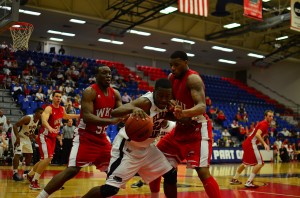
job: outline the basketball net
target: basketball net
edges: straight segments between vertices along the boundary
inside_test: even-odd
[[[29,39],[32,33],[34,28],[32,24],[24,22],[16,22],[14,25],[9,28],[10,30],[13,41],[13,49],[14,51],[21,50],[28,50],[28,47]]]

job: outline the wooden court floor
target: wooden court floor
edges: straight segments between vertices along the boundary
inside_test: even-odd
[[[254,189],[248,189],[241,185],[237,185],[233,186],[229,184],[230,179],[235,172],[237,167],[240,164],[213,164],[211,167],[211,173],[217,180],[220,186],[222,197],[227,198],[257,198],[261,197],[266,198],[291,198],[300,197],[300,162],[291,162],[289,163],[266,163],[257,177],[256,176],[255,183],[261,187]],[[84,168],[74,179],[69,181],[64,185],[65,189],[55,192],[51,197],[56,198],[60,197],[63,198],[80,197],[88,191],[91,187],[103,184],[105,180],[105,173],[101,173],[92,166]],[[39,191],[30,190],[28,182],[16,182],[11,179],[12,173],[10,166],[0,166],[0,198],[29,198],[38,196]],[[178,198],[203,198],[207,197],[203,187],[197,176],[195,171],[185,168],[185,164],[179,167],[178,178]],[[113,197],[122,198],[150,198],[149,186],[145,185],[140,188],[131,188],[130,185],[139,180],[139,177],[135,177],[127,183],[127,189],[120,190],[118,195]],[[62,166],[50,166],[41,177],[40,183],[41,187],[45,186],[55,174],[64,169]],[[252,169],[248,168],[241,176],[240,180],[244,182],[246,181]],[[160,197],[164,197],[163,193],[161,193]]]

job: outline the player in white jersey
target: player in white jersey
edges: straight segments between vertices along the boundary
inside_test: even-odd
[[[176,171],[164,156],[153,143],[160,132],[160,125],[167,113],[166,107],[172,98],[172,90],[170,81],[167,79],[160,79],[156,81],[154,92],[149,92],[139,98],[112,111],[112,116],[117,117],[125,116],[131,114],[138,119],[146,119],[148,114],[153,120],[153,133],[148,139],[142,142],[137,142],[130,140],[126,134],[125,127],[120,130],[113,143],[111,154],[111,158],[107,175],[107,179],[105,185],[94,187],[82,198],[93,197],[109,197],[117,194],[120,188],[124,188],[126,183],[137,173],[141,176],[144,181],[148,183],[163,175],[164,179],[164,185],[167,186],[176,183]],[[165,190],[165,194],[167,198],[176,198],[177,194],[172,191]]]
[[[38,108],[35,110],[35,114],[31,115],[27,115],[21,118],[18,122],[13,125],[12,142],[13,147],[14,149],[13,170],[13,180],[17,181],[21,181],[24,179],[18,175],[18,170],[20,155],[24,154],[23,155],[25,159],[25,166],[26,164],[25,171],[27,170],[30,165],[32,158],[32,156],[33,152],[31,139],[35,138],[35,130],[37,127],[39,123],[42,114],[44,110],[42,108]]]
[[[176,123],[176,122],[168,120],[163,120],[161,123],[160,133],[158,137],[157,136],[155,143],[154,141],[155,145],[156,145],[160,139],[164,137],[165,135],[173,130],[174,130]],[[131,188],[138,188],[143,186],[144,184],[144,183],[141,179],[135,183],[134,182],[131,186]]]

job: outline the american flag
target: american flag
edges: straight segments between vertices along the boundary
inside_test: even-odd
[[[197,15],[202,16],[208,16],[208,0],[178,0],[178,3],[179,11],[185,13]]]

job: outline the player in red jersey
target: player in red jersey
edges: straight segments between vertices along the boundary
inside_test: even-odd
[[[51,179],[42,192],[37,196],[40,198],[45,198],[62,187],[65,182],[71,179],[78,174],[82,167],[92,164],[96,165],[96,168],[102,171],[106,171],[110,161],[110,157],[111,145],[106,136],[107,125],[119,123],[123,118],[112,118],[111,115],[112,110],[122,105],[121,97],[119,92],[110,87],[111,77],[111,72],[110,68],[106,66],[103,66],[98,68],[97,82],[88,87],[84,92],[81,104],[81,111],[79,124],[75,130],[73,144],[69,159],[68,167]]]
[[[242,161],[244,162],[238,167],[238,168],[235,175],[230,182],[230,184],[241,184],[243,183],[238,180],[239,176],[245,168],[247,166],[254,166],[250,175],[245,185],[245,187],[252,188],[257,188],[258,186],[254,184],[253,183],[254,178],[255,176],[260,170],[264,165],[264,161],[263,160],[260,151],[258,150],[257,143],[261,143],[268,152],[270,150],[269,145],[264,141],[264,137],[268,135],[268,129],[273,119],[274,114],[272,110],[267,110],[264,114],[264,120],[258,123],[254,129],[250,134],[246,140],[242,143],[242,147],[244,152]]]
[[[175,51],[171,56],[170,65],[172,73],[168,76],[171,81],[173,89],[173,96],[175,100],[174,116],[177,118],[175,130],[169,133],[158,142],[157,146],[165,155],[173,166],[176,167],[182,160],[186,159],[188,167],[194,168],[203,184],[204,187],[207,194],[210,198],[221,198],[219,187],[215,179],[211,175],[209,171],[210,160],[212,153],[212,127],[211,122],[206,113],[205,95],[204,88],[204,84],[198,73],[188,68],[188,58],[186,53],[182,51]],[[152,197],[158,196],[160,180],[160,178],[150,183]],[[187,124],[186,120],[193,120],[192,124]],[[173,185],[173,190],[177,191],[176,185]]]
[[[66,114],[65,108],[60,105],[62,95],[61,92],[56,90],[52,95],[53,97],[52,104],[46,107],[41,117],[42,122],[42,126],[40,130],[38,135],[37,142],[39,146],[39,151],[41,156],[41,160],[35,164],[29,173],[25,176],[31,183],[29,187],[34,190],[39,190],[40,188],[38,181],[41,175],[46,168],[50,163],[53,157],[54,150],[56,145],[56,139],[60,130],[61,122],[62,118],[67,119],[79,118],[79,115],[73,114]]]

